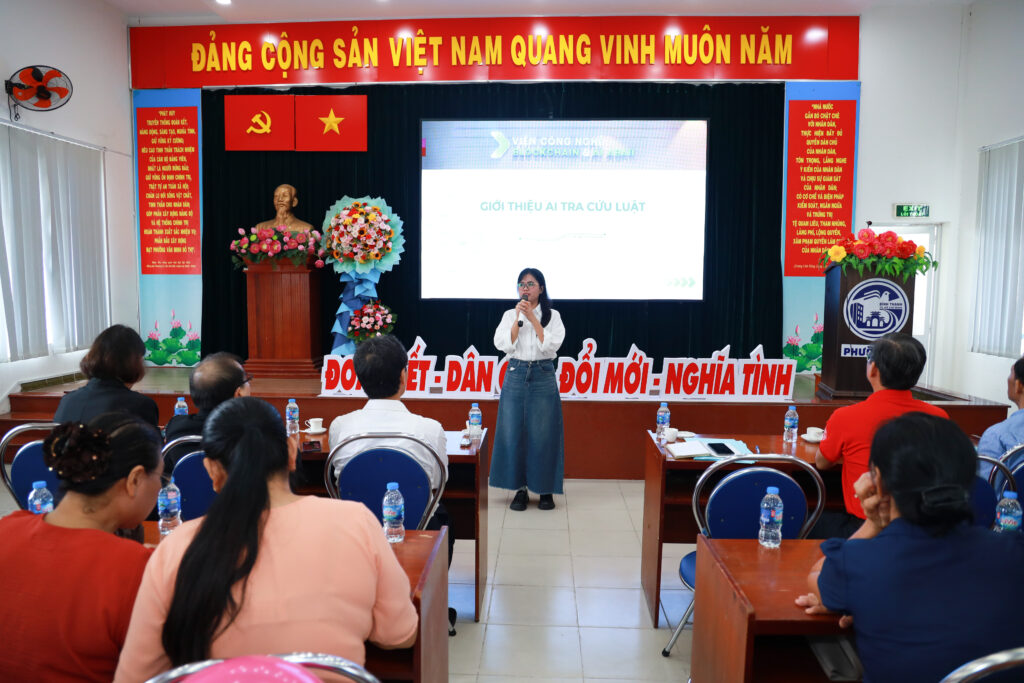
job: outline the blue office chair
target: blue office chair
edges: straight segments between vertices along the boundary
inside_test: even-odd
[[[692,495],[692,509],[700,533],[709,538],[757,538],[760,528],[760,503],[768,486],[777,486],[784,505],[782,538],[804,538],[817,521],[823,510],[825,495],[823,481],[815,466],[794,457],[779,455],[740,455],[714,462],[698,479]],[[759,466],[767,462],[795,464],[811,475],[816,491],[816,502],[811,516],[807,515],[807,497],[801,486],[788,474],[772,468]],[[754,465],[728,474],[712,490],[705,509],[701,510],[699,502],[704,489],[719,470],[729,466],[754,461]],[[680,580],[691,592],[696,588],[696,550],[681,559],[679,569]],[[661,655],[667,657],[693,612],[694,600],[690,603]]]
[[[999,461],[1012,471],[1017,491],[1024,490],[1024,481],[1019,477],[1019,473],[1024,472],[1024,443],[1013,446],[999,457]],[[988,479],[997,492],[1001,493],[1006,479],[998,475],[994,467]]]
[[[1024,667],[1024,647],[1001,651],[973,660],[959,667],[942,679],[939,683],[970,683],[987,677],[994,674]]]
[[[178,460],[172,472],[175,482],[181,493],[181,519],[186,521],[203,516],[216,496],[211,480],[203,464],[204,453],[197,448]],[[162,456],[174,448],[189,443],[197,445],[201,442],[201,436],[187,436],[172,440],[163,447]]]
[[[447,469],[433,446],[413,434],[376,432],[349,436],[334,447],[325,463],[324,482],[331,497],[362,502],[383,523],[382,503],[388,482],[397,481],[404,499],[406,520],[418,520],[415,529],[423,529],[436,509],[447,483]],[[434,458],[441,475],[440,485],[436,491],[431,490],[429,474],[410,451],[411,446],[425,449]],[[359,452],[344,465],[337,480],[334,475],[334,465],[344,447],[362,441],[367,449]],[[381,447],[375,445],[384,439],[396,445]]]
[[[55,506],[63,496],[57,476],[43,462],[42,440],[33,441],[22,446],[15,455],[8,474],[7,468],[3,464],[6,460],[6,452],[9,445],[18,435],[34,431],[51,431],[59,423],[46,422],[20,424],[8,431],[0,442],[0,475],[4,484],[21,509],[27,509],[27,499],[34,481],[46,481],[47,489],[53,494]]]
[[[972,508],[974,512],[974,525],[990,528],[994,527],[996,516],[996,508],[1000,493],[1005,490],[1016,491],[1017,489],[1013,474],[1007,466],[998,460],[985,456],[978,456],[979,460],[989,464],[993,467],[988,480],[976,475],[970,495]],[[997,495],[997,491],[990,482],[997,476],[1001,476],[1003,481],[1001,492]]]

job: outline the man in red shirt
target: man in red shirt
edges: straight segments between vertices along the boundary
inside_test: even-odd
[[[815,464],[821,471],[842,465],[842,485],[846,512],[826,510],[810,533],[811,538],[848,537],[860,527],[865,515],[854,491],[854,484],[863,473],[867,472],[872,438],[882,424],[905,413],[922,412],[948,419],[947,413],[941,408],[913,398],[910,390],[917,382],[924,368],[926,357],[924,346],[910,335],[893,333],[876,340],[872,345],[867,359],[866,376],[874,392],[863,402],[837,409],[826,423],[825,435],[815,456]]]

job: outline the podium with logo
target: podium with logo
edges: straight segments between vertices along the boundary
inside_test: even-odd
[[[902,276],[896,278],[870,273],[865,269],[863,276],[850,266],[844,272],[840,266],[834,265],[826,271],[826,277],[821,377],[816,393],[819,398],[827,400],[850,398],[862,398],[873,392],[866,376],[866,360],[871,344],[886,334],[898,332],[910,334],[912,330],[915,280],[913,274],[904,282]]]

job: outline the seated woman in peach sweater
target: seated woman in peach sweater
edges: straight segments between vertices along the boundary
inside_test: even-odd
[[[175,666],[204,659],[300,651],[311,651],[339,655],[361,664],[365,661],[364,641],[370,640],[383,647],[410,647],[415,640],[418,618],[410,597],[410,584],[374,515],[361,504],[292,494],[287,473],[295,467],[298,437],[288,438],[278,411],[262,400],[247,397],[228,400],[210,414],[203,431],[204,461],[218,495],[203,518],[187,522],[163,540],[147,565],[114,681],[140,682]]]

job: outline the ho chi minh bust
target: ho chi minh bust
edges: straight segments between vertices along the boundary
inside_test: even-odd
[[[293,212],[294,207],[298,204],[296,188],[288,184],[282,184],[275,189],[273,202],[276,210],[275,218],[256,224],[257,229],[272,228],[282,225],[286,226],[290,231],[310,231],[314,229],[312,225],[296,217]]]

